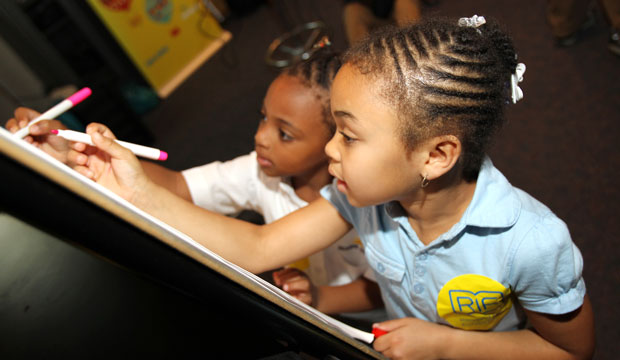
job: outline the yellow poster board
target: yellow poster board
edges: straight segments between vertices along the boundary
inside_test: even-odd
[[[199,0],[86,0],[161,98],[167,96],[233,36],[227,31],[222,29],[219,24]]]

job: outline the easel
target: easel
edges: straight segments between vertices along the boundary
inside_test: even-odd
[[[0,129],[0,163],[3,170],[3,182],[0,208],[8,213],[87,251],[111,261],[202,302],[213,311],[213,320],[205,324],[205,346],[212,346],[214,351],[234,339],[239,343],[234,351],[253,351],[242,346],[251,341],[247,336],[270,340],[283,346],[280,350],[309,354],[318,358],[333,356],[342,359],[377,359],[382,357],[369,346],[349,336],[289,302],[285,301],[259,286],[247,276],[215,258],[208,256],[173,229],[159,223],[123,203],[121,199],[101,191],[79,176],[67,171],[64,166],[28,144],[16,143],[5,130]]]

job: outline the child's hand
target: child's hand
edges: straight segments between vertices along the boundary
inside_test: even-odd
[[[275,284],[294,297],[307,304],[315,307],[318,300],[317,290],[305,273],[295,268],[286,268],[274,272],[273,277]]]
[[[115,136],[106,126],[96,123],[90,123],[85,130],[90,135],[95,146],[91,146],[81,143],[74,143],[73,148],[78,154],[74,157],[79,165],[74,166],[75,170],[118,194],[130,202],[136,193],[147,188],[149,181],[143,170],[139,161],[131,151],[114,142]]]
[[[23,139],[34,145],[65,164],[72,165],[72,161],[69,155],[70,149],[70,142],[60,137],[51,135],[49,130],[58,129],[67,129],[59,120],[43,120],[31,126],[29,132],[31,134]],[[32,120],[39,116],[39,113],[31,109],[23,107],[19,107],[14,112],[14,117],[7,121],[5,128],[13,133],[26,126]]]
[[[376,339],[373,344],[374,349],[391,359],[437,359],[442,358],[441,350],[444,343],[451,328],[424,320],[412,318],[403,318],[387,321],[372,325],[388,332]]]

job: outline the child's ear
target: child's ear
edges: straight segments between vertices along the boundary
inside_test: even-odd
[[[425,167],[426,174],[421,174],[422,176],[426,175],[429,180],[437,179],[452,169],[458,161],[462,151],[462,145],[460,141],[456,136],[451,135],[447,135],[434,138],[429,141],[427,149],[429,150],[428,157]]]

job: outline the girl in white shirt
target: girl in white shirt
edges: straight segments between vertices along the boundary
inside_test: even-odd
[[[152,181],[166,188],[178,196],[201,207],[224,214],[233,215],[243,210],[252,210],[261,214],[268,224],[320,197],[319,190],[332,181],[324,148],[335,132],[335,124],[331,114],[329,89],[341,62],[337,54],[325,49],[314,54],[310,59],[286,69],[270,84],[263,102],[262,117],[255,135],[255,151],[226,162],[215,162],[180,172],[171,170],[149,161],[142,161],[143,168]],[[381,307],[382,302],[378,288],[363,253],[363,249],[355,231],[351,231],[331,246],[274,273],[275,283],[300,300],[328,314],[359,312]],[[57,120],[40,122],[29,129],[32,135],[26,139],[70,166],[86,164],[87,158],[85,154],[70,151],[67,140],[48,134],[50,129],[64,127]],[[15,117],[7,122],[6,128],[14,132],[39,114],[30,109],[18,108],[15,112]],[[75,143],[79,150],[84,144]]]

